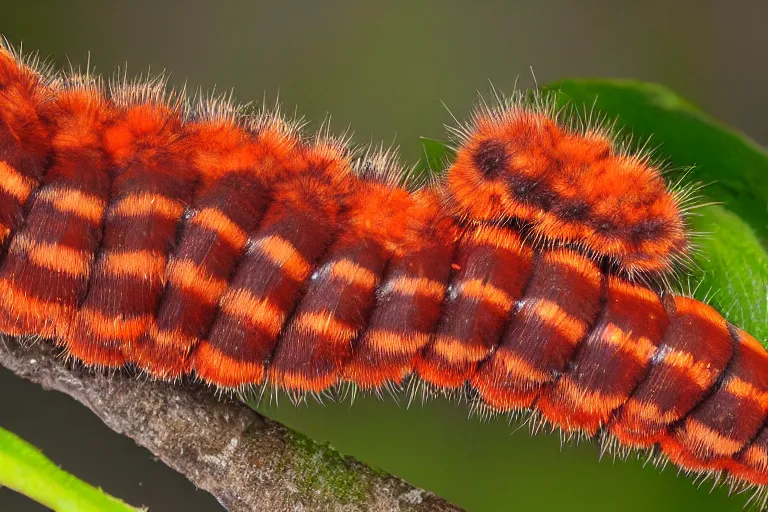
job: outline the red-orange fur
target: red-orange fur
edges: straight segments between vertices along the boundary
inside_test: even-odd
[[[374,393],[412,380],[429,392],[454,393],[468,388],[477,408],[495,413],[526,409],[566,431],[606,436],[626,448],[654,448],[678,466],[698,472],[724,472],[738,484],[768,485],[768,352],[706,304],[652,288],[685,254],[689,243],[679,201],[667,189],[657,169],[642,158],[625,154],[600,130],[567,128],[545,109],[516,104],[478,110],[462,137],[454,163],[440,181],[414,190],[387,151],[358,156],[343,142],[325,136],[309,139],[277,115],[263,114],[246,121],[211,103],[190,115],[151,86],[117,86],[108,94],[89,76],[48,81],[4,50],[0,52],[0,332],[52,338],[86,365],[115,368],[130,362],[156,378],[173,379],[191,374],[224,390],[265,384],[299,398],[308,393],[320,395],[346,383]]]
[[[62,91],[57,98],[56,130],[51,142],[54,155],[38,189],[27,204],[28,212],[23,226],[16,230],[0,272],[0,328],[5,332],[34,332],[46,337],[69,340],[73,317],[85,296],[94,255],[101,242],[101,225],[109,194],[110,182],[101,136],[105,128],[112,120],[112,109],[105,101],[97,85],[80,78],[74,88]],[[63,249],[63,255],[73,251],[84,254],[84,268],[75,275],[61,272],[62,260],[39,261],[40,251],[50,252],[54,249]],[[47,248],[34,247],[33,241],[44,242]]]
[[[46,100],[51,96],[51,91],[34,69],[18,61],[8,52],[0,49],[0,173],[3,185],[0,189],[0,254],[4,253],[12,230],[17,227],[21,219],[22,210],[32,192],[39,184],[45,170],[45,164],[51,149],[51,116],[56,117],[55,108]]]
[[[454,162],[446,177],[446,194],[457,214],[479,223],[503,219],[515,219],[528,223],[534,237],[555,244],[574,243],[598,257],[608,257],[628,273],[642,272],[652,274],[668,272],[687,249],[688,243],[682,214],[677,200],[668,191],[659,170],[640,157],[621,154],[607,135],[592,129],[582,132],[565,128],[546,112],[518,105],[497,111],[480,110],[467,130]]]

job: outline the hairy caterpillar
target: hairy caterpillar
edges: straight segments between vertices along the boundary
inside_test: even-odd
[[[410,187],[393,155],[383,151],[359,155],[325,133],[308,141],[295,125],[270,112],[245,120],[228,104],[205,100],[192,110],[166,96],[162,82],[111,85],[107,92],[93,76],[44,76],[6,51],[0,54],[0,331],[15,335],[36,335],[57,340],[71,355],[89,365],[114,368],[130,362],[157,378],[172,379],[191,373],[223,389],[268,384],[297,396],[322,393],[346,381],[369,391],[400,384],[410,376],[441,392],[470,390],[479,407],[495,413],[530,408],[563,430],[614,437],[623,448],[652,448],[687,470],[722,473],[738,485],[765,485],[767,473],[768,362],[763,347],[704,304],[664,291],[664,279],[689,250],[681,197],[669,193],[656,168],[639,157],[621,153],[603,132],[567,128],[546,109],[514,102],[480,110],[460,135],[458,158],[440,181],[421,187]]]

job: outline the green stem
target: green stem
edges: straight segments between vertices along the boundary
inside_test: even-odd
[[[92,486],[59,468],[39,450],[11,432],[0,428],[0,486],[4,486],[19,492],[40,503],[58,512],[134,512],[138,510]]]

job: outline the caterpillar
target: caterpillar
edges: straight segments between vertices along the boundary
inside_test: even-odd
[[[315,136],[305,136],[301,122],[285,119],[276,109],[246,115],[225,97],[202,97],[191,104],[184,96],[167,93],[163,79],[129,81],[123,76],[105,85],[100,77],[75,72],[54,74],[19,56],[6,44],[0,51],[0,332],[11,335],[52,339],[72,358],[97,369],[134,366],[156,379],[172,380],[191,375],[224,391],[266,385],[297,398],[328,393],[345,384],[370,393],[409,383],[430,392],[465,395],[486,414],[526,411],[564,431],[606,439],[620,450],[645,450],[690,472],[718,476],[738,489],[768,485],[768,355],[760,343],[704,303],[671,292],[667,280],[688,258],[692,247],[686,221],[691,189],[669,190],[660,170],[647,156],[629,152],[600,127],[568,123],[538,94],[532,103],[521,96],[479,105],[469,122],[454,129],[458,152],[447,170],[431,181],[411,179],[391,149],[357,150],[323,126]]]

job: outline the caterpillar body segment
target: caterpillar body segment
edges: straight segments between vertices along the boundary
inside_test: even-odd
[[[768,485],[768,352],[709,306],[658,286],[688,254],[684,199],[667,189],[660,172],[648,159],[628,153],[601,130],[569,126],[547,108],[516,101],[478,109],[468,126],[460,127],[456,160],[438,180],[420,187],[411,186],[391,151],[355,152],[344,139],[305,136],[297,125],[269,112],[245,119],[225,103],[205,102],[191,108],[158,92],[158,83],[104,86],[93,76],[48,78],[7,51],[0,53],[0,332],[49,338],[87,366],[115,368],[131,363],[155,378],[173,380],[190,374],[225,391],[267,385],[299,399],[307,394],[324,395],[347,383],[371,393],[413,382],[446,395],[466,391],[477,407],[492,414],[528,410],[565,431],[606,438],[623,448],[652,450],[688,471],[726,476],[737,487]]]

